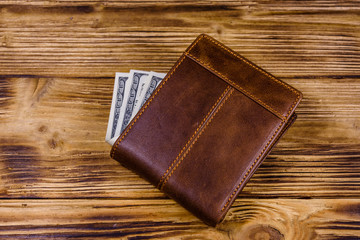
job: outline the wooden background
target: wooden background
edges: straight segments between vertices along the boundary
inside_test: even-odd
[[[0,238],[8,239],[29,238],[80,238],[89,239],[118,238],[141,239],[157,238],[178,239],[282,239],[291,240],[324,239],[349,240],[360,239],[360,1],[199,1],[156,1],[36,0],[32,1],[2,0],[0,6]],[[197,35],[204,32],[216,38],[262,67],[303,92],[304,98],[298,109],[298,119],[252,178],[231,209],[224,222],[216,228],[207,226],[145,181],[109,157],[110,146],[104,142],[115,72],[137,69],[167,72],[181,54]]]

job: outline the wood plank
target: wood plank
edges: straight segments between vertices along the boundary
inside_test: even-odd
[[[103,1],[101,0],[59,0],[54,1],[44,0],[20,1],[22,0],[3,0],[2,5],[13,5],[22,7],[25,6],[47,6],[45,7],[60,6],[71,7],[76,6],[87,7],[85,6],[98,7],[104,6],[109,7],[115,7],[127,8],[134,7],[165,6],[180,6],[189,8],[199,6],[216,6],[220,5],[224,8],[228,7],[247,8],[264,8],[267,10],[283,10],[287,11],[292,10],[299,10],[303,9],[316,11],[320,9],[333,11],[340,10],[359,10],[360,8],[356,0],[345,0],[339,1],[335,0],[321,1],[302,1],[290,0],[279,4],[275,1],[265,1],[261,0],[247,1],[237,1],[215,0],[209,1],[205,0],[193,1],[181,0],[177,1],[161,0],[140,0],[136,1],[120,0]]]
[[[40,198],[129,197],[136,198],[164,198],[163,194],[109,157],[110,147],[104,141],[112,94],[113,78],[59,78],[25,77],[3,78],[3,93],[1,121],[0,158],[0,171],[2,182],[0,189],[0,197],[5,198],[31,197]],[[356,160],[360,157],[360,82],[349,79],[343,79],[337,83],[330,79],[321,79],[312,83],[305,79],[297,79],[292,83],[301,87],[305,97],[299,109],[299,118],[253,177],[242,193],[245,197],[324,198],[342,197],[347,198],[360,197],[359,179],[360,173],[360,162]]]
[[[360,103],[360,4],[356,1],[201,1],[152,1],[44,0],[27,1],[5,0],[0,3],[0,239],[33,238],[119,238],[142,239],[154,238],[175,239],[359,239],[360,234]],[[208,33],[270,72],[302,91],[304,98],[298,109],[298,119],[264,162],[235,202],[224,222],[216,228],[208,227],[144,180],[109,157],[110,146],[104,142],[106,127],[111,101],[114,72],[140,69],[167,72],[188,45],[202,32]]]
[[[310,11],[297,11],[291,10],[280,13],[278,9],[265,11],[261,8],[252,8],[248,11],[241,9],[203,6],[195,7],[182,7],[174,6],[164,7],[154,6],[150,8],[138,7],[131,8],[101,7],[88,11],[81,8],[73,8],[30,6],[13,6],[2,5],[0,36],[2,55],[0,59],[1,75],[27,74],[51,76],[92,77],[112,77],[115,71],[124,71],[135,68],[167,72],[174,62],[197,35],[202,32],[207,32],[271,72],[280,76],[292,77],[297,76],[337,76],[352,75],[359,70],[359,44],[360,16],[346,11],[337,11],[329,14],[328,10]],[[209,24],[207,19],[214,19],[217,23]]]
[[[335,199],[311,200],[266,200],[246,199],[242,198],[237,200],[223,223],[214,228],[207,226],[171,200],[67,200],[32,200],[28,199],[18,200],[5,200],[0,203],[0,238],[4,237],[8,239],[31,238],[54,238],[58,239],[73,238],[109,238],[145,239],[152,238],[175,239],[193,238],[200,239],[297,239],[301,240],[316,239],[356,239],[360,234],[360,221],[359,214],[360,204],[358,199],[339,200]]]

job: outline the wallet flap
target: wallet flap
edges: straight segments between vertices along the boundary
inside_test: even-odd
[[[286,119],[292,114],[294,109],[302,97],[301,93],[297,90],[258,67],[242,56],[207,35],[203,34],[196,39],[194,44],[184,53],[218,76],[235,88],[282,119]]]

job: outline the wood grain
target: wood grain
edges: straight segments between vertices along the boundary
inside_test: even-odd
[[[154,238],[179,239],[360,239],[360,233],[360,27],[360,4],[356,1],[214,1],[72,1],[68,0],[46,1],[42,0],[30,1],[5,0],[0,3],[0,238],[119,238],[142,239]],[[120,165],[109,157],[110,147],[104,141],[111,101],[114,72],[138,69],[167,72],[188,45],[202,32],[208,33],[270,72],[303,92],[304,98],[298,109],[298,119],[257,171],[236,201],[224,223],[213,229],[205,225],[138,176]]]
[[[360,231],[359,212],[360,205],[358,200],[353,199],[341,200],[337,199],[317,200],[258,200],[241,198],[237,200],[231,209],[226,221],[214,228],[205,225],[199,220],[171,200],[73,200],[5,200],[0,205],[0,213],[5,224],[0,228],[0,237],[5,236],[9,238],[44,238],[48,237],[60,239],[71,238],[86,238],[125,237],[129,239],[145,239],[154,238],[177,239],[310,239],[340,239],[336,237],[342,235],[345,239],[349,239]]]

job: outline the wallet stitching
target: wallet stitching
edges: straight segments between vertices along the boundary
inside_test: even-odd
[[[286,121],[282,121],[275,131],[274,133],[270,139],[267,143],[265,147],[263,148],[261,152],[253,163],[250,168],[246,173],[239,184],[238,184],[236,188],[232,193],[230,197],[228,199],[226,203],[221,210],[222,211],[225,209],[230,202],[232,198],[236,195],[236,193],[239,189],[242,184],[252,169],[263,154],[270,143],[271,141],[274,137],[281,127],[285,122]]]
[[[234,88],[231,88],[229,91],[228,88],[225,91],[226,97],[222,100],[220,104],[213,114],[211,114],[211,116],[204,126],[200,131],[195,138],[191,143],[191,145],[187,148],[185,152],[182,156],[181,158],[169,174],[164,181],[160,189],[161,191],[165,185],[174,172],[177,168],[182,162],[186,156],[190,151],[192,147],[197,141],[206,128],[210,123],[214,117],[222,107],[224,104],[232,94],[234,92]],[[223,93],[222,96],[224,95]]]
[[[285,118],[281,113],[277,111],[273,108],[268,105],[258,98],[253,95],[225,76],[215,69],[208,65],[204,62],[197,58],[193,55],[189,53],[185,53],[188,55],[193,59],[211,70],[212,71],[214,72],[225,80],[233,85],[246,95],[248,96],[261,105],[266,109],[273,113],[278,117],[281,119],[283,119]]]
[[[234,51],[225,46],[219,42],[218,42],[206,35],[204,35],[204,37],[213,43],[217,45],[240,60],[259,71],[271,79],[284,87],[288,89],[297,95],[299,95],[298,91],[293,88],[292,87],[277,79],[273,76],[262,69],[258,67]],[[189,50],[190,52],[190,49]]]
[[[296,104],[299,99],[300,99],[300,95],[298,91],[290,86],[272,76],[272,75],[266,72],[262,69],[256,66],[241,56],[237,53],[220,43],[208,36],[204,34],[195,42],[197,43],[200,39],[205,38],[207,39],[214,44],[220,47],[220,49],[224,51],[224,50],[237,58],[265,75],[282,86],[286,88],[292,92],[296,94],[297,97],[292,106],[290,110],[284,118],[282,114],[280,114],[282,119],[285,120],[288,116],[291,111]],[[192,46],[186,53],[197,59],[192,55],[190,53],[191,49],[195,46]],[[235,85],[239,87],[240,88],[237,84],[233,83]]]
[[[152,101],[157,94],[160,90],[175,72],[177,68],[178,68],[185,58],[187,56],[183,55],[179,60],[177,64],[172,70],[160,84],[157,89],[148,100],[145,106],[143,106],[134,119],[131,124],[131,125],[128,126],[125,132],[123,132],[122,136],[118,138],[113,147],[110,155],[113,159],[116,150],[121,141],[123,140],[132,127]],[[197,39],[188,49],[187,51],[191,51],[192,48],[202,39],[203,35]]]
[[[162,189],[162,188],[165,183],[163,184],[164,179],[166,178],[169,171],[171,170],[182,154],[196,135],[201,128],[208,117],[214,109],[218,104],[219,102],[229,90],[231,87],[232,86],[227,86],[223,93],[221,95],[217,100],[210,110],[201,122],[193,134],[182,149],[178,155],[163,175],[159,182],[157,187],[160,189]]]
[[[226,203],[221,210],[222,211],[226,210],[225,209],[231,201],[233,197],[234,197],[241,186],[250,172],[257,162],[266,151],[270,143],[273,139],[279,130],[283,125],[286,121],[284,119],[279,125],[272,136],[267,143],[251,166],[244,176],[241,181],[237,186],[235,190],[233,191],[231,195],[228,199]],[[300,98],[300,96],[299,94],[295,101],[292,105],[286,116],[286,119],[292,110],[295,106],[297,102]]]

